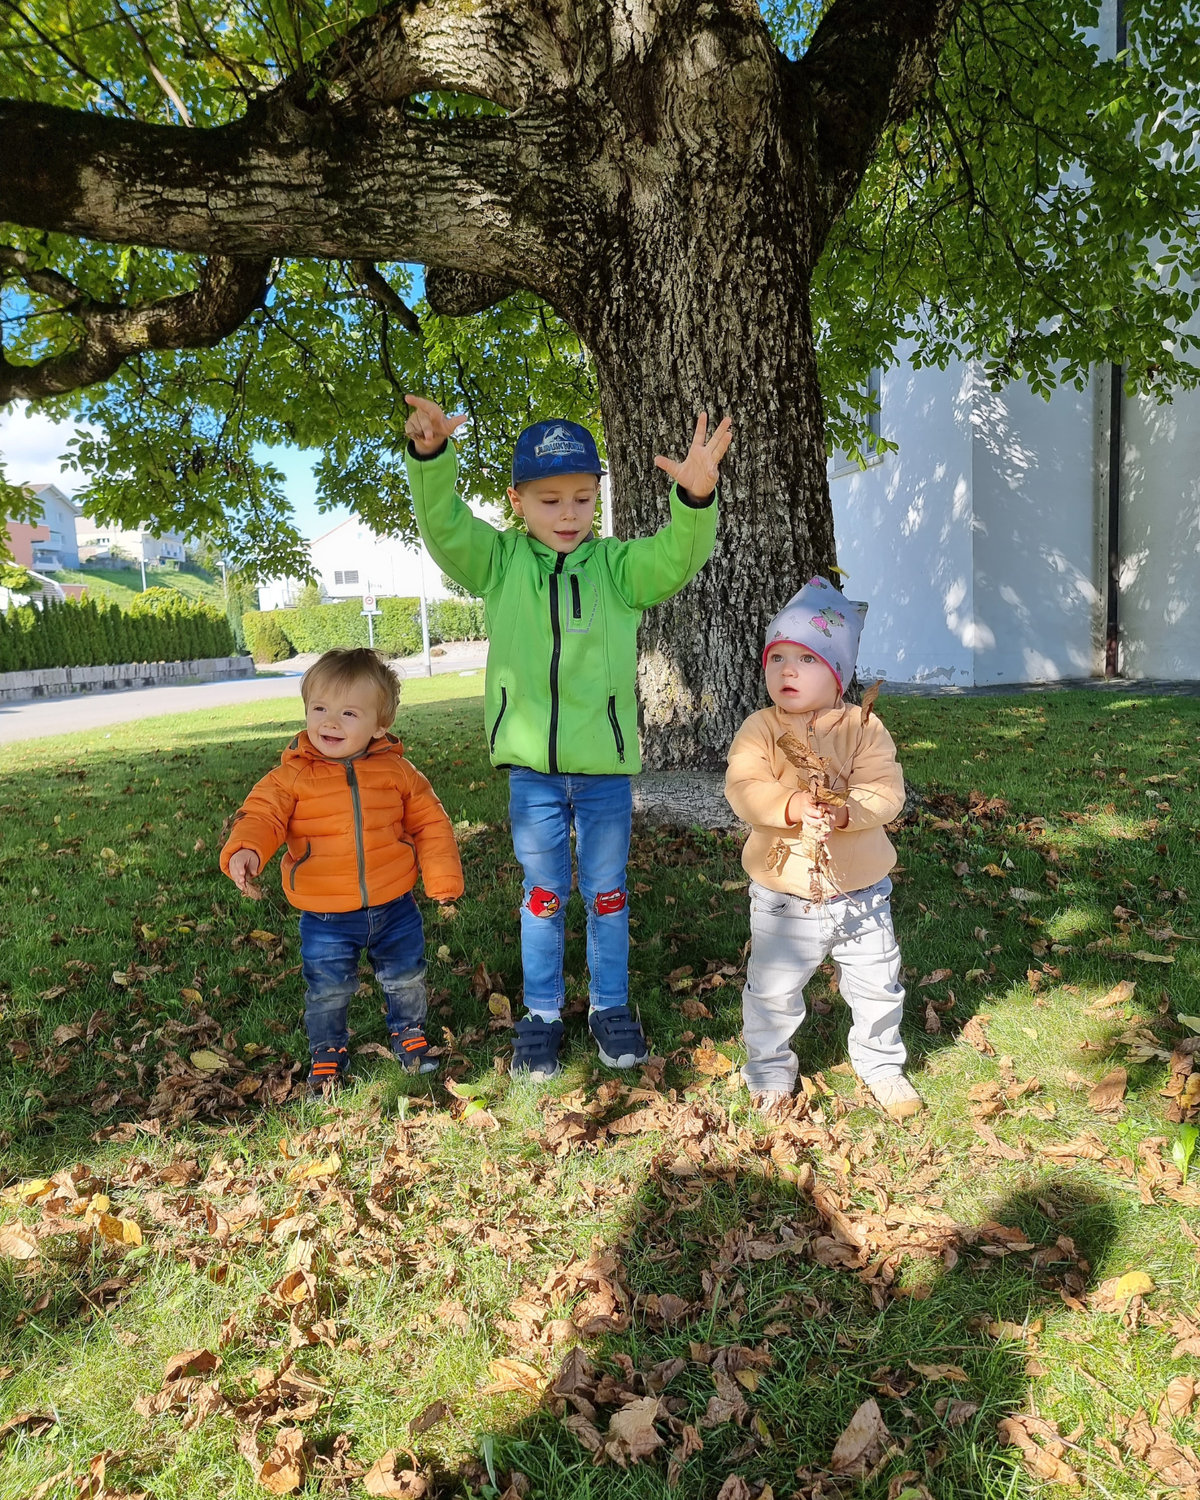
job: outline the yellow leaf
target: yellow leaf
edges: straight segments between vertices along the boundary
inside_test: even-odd
[[[757,1390],[759,1382],[759,1375],[754,1369],[745,1368],[734,1371],[735,1379],[747,1390],[753,1393]]]
[[[180,996],[192,1004],[198,1004],[202,1003],[203,999],[201,992],[193,988],[185,988],[180,989]]]
[[[48,1179],[30,1179],[6,1189],[0,1197],[5,1202],[22,1203],[30,1207],[38,1198],[53,1190],[53,1185]]]
[[[1144,950],[1139,950],[1130,954],[1131,957],[1142,962],[1162,964],[1173,964],[1175,960],[1174,954],[1162,955],[1154,954]]]
[[[335,1175],[341,1165],[341,1157],[334,1151],[328,1158],[310,1165],[296,1167],[289,1175],[289,1181],[302,1181]]]
[[[103,847],[100,852],[102,858],[112,859],[116,858],[116,852],[114,849],[107,847]]]
[[[192,1065],[202,1072],[214,1072],[223,1068],[226,1064],[221,1057],[209,1050],[202,1049],[190,1054],[190,1060]]]
[[[104,1213],[97,1216],[96,1225],[102,1237],[110,1243],[127,1245],[133,1247],[142,1244],[142,1234],[139,1226],[134,1221]]]
[[[277,935],[262,929],[253,929],[249,935],[252,941],[263,943],[273,943],[278,941]]]
[[[450,960],[451,955],[451,951],[448,945],[443,944],[438,947],[436,955],[439,961],[445,962]]]
[[[546,1383],[546,1377],[534,1366],[524,1361],[512,1358],[502,1358],[490,1362],[488,1368],[493,1383],[483,1388],[482,1394],[496,1394],[508,1391],[519,1391],[531,1394],[540,1394]]]
[[[1145,1295],[1153,1291],[1156,1286],[1153,1281],[1146,1273],[1136,1271],[1125,1274],[1118,1279],[1113,1290],[1114,1298],[1122,1300],[1138,1295]]]

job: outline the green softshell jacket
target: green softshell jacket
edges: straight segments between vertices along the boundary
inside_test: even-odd
[[[690,505],[671,487],[671,522],[650,537],[628,541],[587,539],[568,554],[559,554],[518,530],[499,530],[475,516],[455,492],[456,460],[452,444],[429,458],[421,458],[409,444],[407,464],[419,530],[433,558],[448,575],[485,602],[485,629],[490,643],[485,692],[485,726],[493,765],[527,767],[544,773],[633,774],[640,770],[635,689],[638,626],[645,610],[677,593],[707,561],[715,544],[716,504]]]

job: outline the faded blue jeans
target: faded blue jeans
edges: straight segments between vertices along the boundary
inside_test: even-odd
[[[602,1009],[628,1004],[629,915],[625,876],[631,835],[632,793],[629,775],[547,774],[516,766],[510,770],[510,814],[514,849],[524,871],[524,896],[521,909],[521,936],[525,1004],[540,1012],[560,1011],[565,999],[564,973],[565,915],[572,882],[570,831],[574,824],[579,887],[585,903],[591,1008]]]
[[[329,1046],[345,1048],[348,1040],[347,1021],[350,1002],[359,985],[358,966],[360,954],[365,951],[387,1000],[387,1023],[390,1034],[422,1023],[426,1015],[425,946],[421,914],[411,892],[391,902],[343,913],[301,913],[300,945],[306,992],[305,1022],[310,1049]]]

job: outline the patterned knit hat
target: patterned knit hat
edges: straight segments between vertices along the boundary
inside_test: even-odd
[[[824,577],[815,576],[798,591],[769,623],[763,655],[764,667],[770,647],[779,642],[795,643],[818,656],[832,671],[841,693],[855,668],[860,637],[868,606],[865,602],[850,601]]]

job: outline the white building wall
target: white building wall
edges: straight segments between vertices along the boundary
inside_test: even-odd
[[[441,579],[441,570],[421,544],[411,544],[395,539],[378,537],[353,516],[329,532],[309,543],[313,566],[323,590],[330,600],[353,598],[370,593],[381,596],[420,597],[422,576],[428,601],[450,597]],[[260,586],[260,607],[264,610],[289,607],[304,584],[294,579],[277,579]]]
[[[830,483],[843,588],[849,597],[870,604],[858,655],[862,677],[965,686],[973,683],[975,629],[973,600],[970,387],[964,367],[915,371],[902,364],[883,373],[880,399],[882,436],[899,444],[899,452],[888,453],[865,469],[835,474]]]
[[[79,568],[79,558],[76,536],[77,511],[72,501],[52,484],[29,486],[42,505],[39,527],[49,530],[49,537],[44,540],[36,539],[32,542],[33,566],[36,571],[53,571]]]
[[[1122,507],[1120,520],[1121,584],[1121,671],[1125,676],[1200,679],[1200,391],[1179,392],[1171,404],[1161,406],[1151,397],[1126,398],[1123,427]]]
[[[1104,523],[1094,480],[1096,393],[1060,387],[1047,401],[1020,382],[995,393],[976,376],[971,400],[974,603],[975,614],[974,677],[976,685],[1046,681],[1093,676],[1104,672],[1100,638],[1104,580],[1097,570],[1096,532]]]

